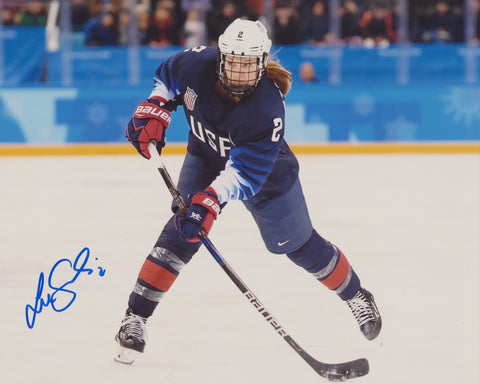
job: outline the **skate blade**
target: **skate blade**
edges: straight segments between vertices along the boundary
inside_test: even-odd
[[[139,352],[136,351],[128,348],[120,347],[122,346],[117,346],[117,350],[114,356],[114,361],[118,362],[119,363],[130,365],[134,362]]]

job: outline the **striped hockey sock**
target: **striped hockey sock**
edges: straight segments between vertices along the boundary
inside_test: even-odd
[[[327,265],[313,275],[328,288],[335,291],[343,300],[351,299],[358,291],[360,287],[360,282],[357,275],[349,263],[343,252],[335,246],[333,246],[335,250],[333,257]]]
[[[159,247],[155,247],[146,259],[140,270],[135,286],[129,298],[129,306],[135,314],[145,317],[150,317],[163,296],[167,292],[174,282],[179,274],[185,263],[174,254],[165,248]]]

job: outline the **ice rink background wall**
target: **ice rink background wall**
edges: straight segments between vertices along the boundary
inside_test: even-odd
[[[292,144],[359,143],[409,143],[480,142],[480,136],[480,47],[466,44],[427,45],[410,44],[371,49],[332,46],[323,48],[302,46],[274,47],[277,59],[293,73],[293,87],[287,98],[287,125],[286,138]],[[1,31],[4,52],[0,93],[0,147],[6,144],[53,145],[96,143],[125,144],[124,128],[135,106],[147,96],[152,86],[152,76],[160,62],[183,47],[155,49],[146,47],[85,48],[71,40],[68,50],[46,51],[45,29],[33,27],[3,27]],[[180,108],[169,129],[167,139],[169,143],[182,143],[186,141],[188,128]],[[312,83],[304,83],[298,76],[299,65],[306,61],[313,62],[319,79]]]

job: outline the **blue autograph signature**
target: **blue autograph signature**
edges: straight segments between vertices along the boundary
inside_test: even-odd
[[[50,305],[53,310],[60,313],[70,307],[76,298],[77,294],[72,290],[66,288],[76,281],[79,276],[83,273],[90,275],[95,271],[91,268],[87,268],[87,264],[90,254],[89,248],[85,247],[79,253],[73,263],[71,260],[65,258],[60,260],[55,263],[50,272],[48,278],[48,287],[54,291],[46,294],[46,297],[42,297],[43,293],[45,277],[43,272],[40,273],[34,306],[27,304],[25,308],[25,313],[27,325],[30,329],[34,326],[37,314],[41,313],[44,308]],[[58,286],[52,282],[56,268],[63,264],[72,269],[75,273],[72,279]],[[97,266],[99,276],[102,277],[105,275],[106,269]],[[62,304],[55,304],[60,297]]]

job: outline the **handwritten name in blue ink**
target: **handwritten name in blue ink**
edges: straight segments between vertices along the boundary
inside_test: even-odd
[[[90,249],[86,247],[82,249],[73,262],[66,258],[58,260],[52,268],[48,276],[48,286],[52,291],[44,294],[45,277],[43,272],[40,272],[34,306],[27,304],[25,308],[26,323],[30,329],[34,327],[37,314],[41,313],[43,309],[50,306],[54,311],[59,312],[64,311],[70,307],[77,297],[77,293],[69,287],[78,279],[81,274],[92,275],[98,268],[98,276],[103,277],[107,271],[100,266],[94,269],[87,267],[90,255]],[[66,281],[62,284],[54,283],[55,279],[55,273],[60,266],[69,268],[74,272],[73,276],[70,280]]]

